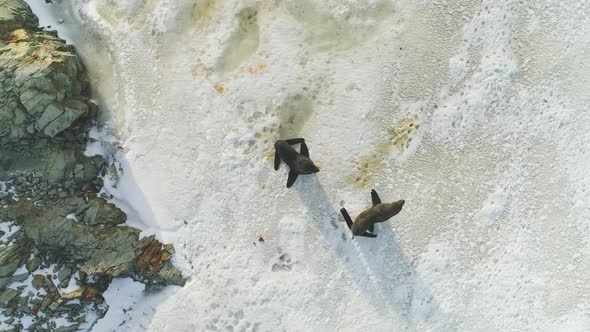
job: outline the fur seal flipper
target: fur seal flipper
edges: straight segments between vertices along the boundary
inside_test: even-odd
[[[374,190],[372,190],[371,193],[372,202],[373,206],[380,204],[381,204],[381,200],[376,191]]]
[[[382,203],[376,191],[372,189],[371,194],[373,206],[365,211],[361,212],[353,222],[346,210],[343,208],[340,210],[348,226],[354,235],[369,237],[376,237],[377,235],[373,233],[375,223],[384,222],[400,212],[405,202],[403,199],[392,203]]]
[[[279,169],[280,163],[280,157],[278,153],[278,150],[275,150],[274,165],[274,169],[277,170]]]
[[[309,153],[307,145],[306,146],[305,142],[302,142],[300,150],[300,154],[308,158],[309,158]]]
[[[288,175],[287,185],[287,188],[289,188],[293,185],[296,180],[298,176],[299,175],[292,170],[291,169]]]
[[[347,212],[348,211],[344,208],[341,208],[340,211],[344,218],[346,222],[349,229],[352,229],[353,222],[351,218]]]
[[[279,169],[281,159],[289,166],[290,170],[287,184],[287,188],[292,186],[300,174],[310,174],[319,172],[319,168],[313,163],[309,157],[309,151],[304,139],[302,138],[295,138],[293,139],[275,141],[275,155],[274,166],[275,170]],[[290,145],[301,143],[300,154]]]

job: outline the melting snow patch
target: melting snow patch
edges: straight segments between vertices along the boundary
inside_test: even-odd
[[[482,222],[486,222],[488,223],[496,221],[501,215],[504,211],[507,203],[508,197],[507,193],[503,190],[499,189],[488,197],[484,203],[482,208],[478,214],[477,219]]]

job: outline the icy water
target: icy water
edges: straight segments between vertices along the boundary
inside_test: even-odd
[[[64,16],[63,30],[81,53],[90,71],[96,95],[111,113],[123,148],[118,155],[124,170],[122,185],[113,190],[127,209],[137,212],[145,230],[176,246],[176,263],[192,280],[183,288],[168,290],[166,296],[142,298],[141,287],[129,287],[128,296],[143,300],[123,306],[135,309],[109,319],[125,321],[119,329],[167,331],[360,331],[453,331],[487,331],[590,330],[590,254],[589,250],[590,118],[588,114],[590,5],[587,1],[390,1],[370,0],[326,1],[150,0],[144,1],[74,0],[48,5],[35,3],[36,11],[47,10],[47,21]],[[344,205],[354,217],[370,205],[370,190],[375,188],[384,201],[407,200],[402,213],[377,227],[377,239],[352,238],[337,211]],[[286,189],[287,167],[273,171],[273,143],[277,138],[304,137],[322,172],[299,178],[292,189]]]

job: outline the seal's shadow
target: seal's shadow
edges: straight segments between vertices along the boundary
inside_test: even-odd
[[[443,328],[452,328],[452,323],[450,315],[443,311],[433,295],[432,289],[418,274],[414,267],[413,263],[404,253],[392,229],[392,223],[403,217],[403,211],[397,216],[383,223],[376,224],[375,231],[379,236],[375,238],[354,237],[341,217],[339,212],[327,196],[316,175],[301,176],[294,187],[307,210],[310,218],[328,243],[330,243],[359,291],[375,309],[380,315],[389,316],[393,310],[400,317],[408,329],[414,327],[425,321],[435,322]],[[348,210],[353,220],[362,211]],[[366,208],[371,206],[370,190],[367,190],[367,197]],[[388,202],[391,198],[384,194],[381,198]]]

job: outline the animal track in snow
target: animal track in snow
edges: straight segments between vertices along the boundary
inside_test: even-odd
[[[284,253],[278,257],[278,261],[274,263],[271,269],[273,272],[282,271],[291,271],[294,263],[288,254]]]

